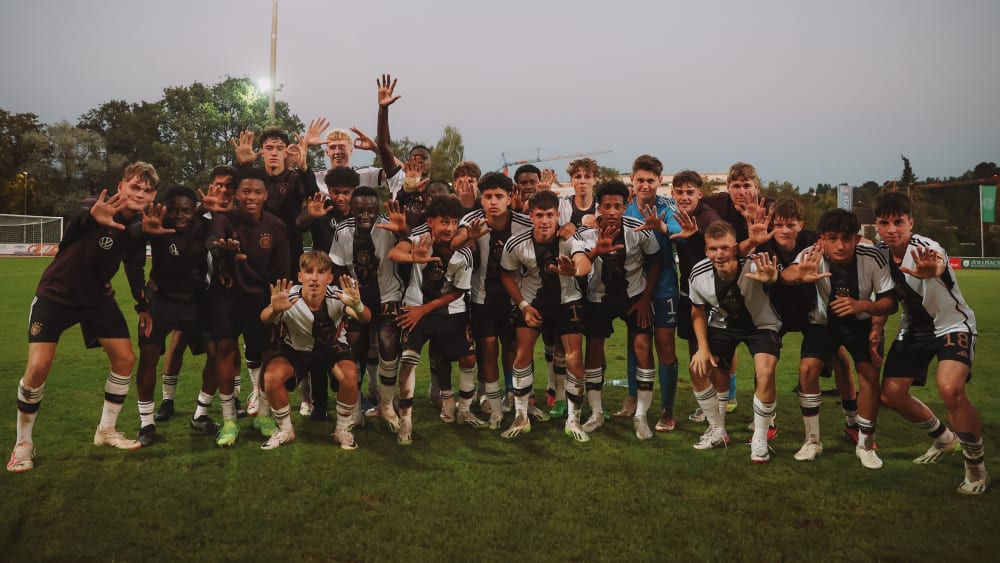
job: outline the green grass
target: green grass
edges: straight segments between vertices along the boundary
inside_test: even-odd
[[[239,443],[229,451],[187,428],[200,380],[201,358],[187,358],[178,390],[178,417],[159,426],[162,444],[127,453],[90,445],[101,407],[106,360],[101,351],[84,351],[77,327],[64,334],[35,429],[36,469],[24,475],[0,474],[0,561],[144,561],[383,560],[407,558],[414,561],[760,560],[990,560],[1000,551],[998,494],[969,498],[954,492],[963,474],[960,453],[933,466],[916,466],[909,461],[927,447],[927,438],[893,412],[882,412],[877,439],[885,467],[880,471],[864,470],[839,432],[843,421],[836,399],[825,398],[822,419],[825,453],[812,464],[791,459],[801,442],[801,420],[792,390],[796,380],[799,337],[787,337],[778,376],[778,435],[770,465],[750,464],[746,425],[751,419],[751,373],[745,352],[741,354],[739,410],[727,419],[732,438],[729,448],[696,453],[691,447],[704,428],[684,418],[695,406],[689,384],[682,381],[678,394],[679,429],[641,444],[634,439],[630,422],[611,420],[586,445],[572,442],[557,422],[536,424],[530,434],[505,442],[495,433],[442,424],[426,400],[427,373],[419,371],[413,446],[402,449],[379,421],[355,432],[361,449],[345,453],[329,440],[333,423],[315,423],[293,415],[299,438],[292,444],[267,453],[245,418]],[[27,307],[46,259],[0,259],[0,335],[0,406],[2,454],[13,444],[16,384],[25,367]],[[959,275],[965,295],[977,313],[980,331],[974,377],[968,391],[983,419],[988,458],[1000,442],[996,338],[1000,309],[992,299],[997,273],[963,270]],[[130,435],[138,429],[134,386],[117,426]],[[609,352],[609,379],[623,378],[624,360],[620,337]],[[941,402],[932,386],[914,393],[943,417]],[[624,388],[606,386],[605,409],[616,410],[624,396]],[[544,401],[544,377],[536,378],[536,399]],[[118,276],[119,297],[127,298],[123,276]]]

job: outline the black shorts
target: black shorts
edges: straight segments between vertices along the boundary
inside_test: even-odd
[[[402,350],[415,351],[419,353],[426,342],[430,341],[431,347],[428,353],[444,361],[453,361],[475,354],[475,349],[469,325],[467,313],[443,314],[431,314],[425,315],[412,330],[403,330],[401,338]]]
[[[717,357],[718,367],[724,370],[730,370],[733,355],[740,343],[745,343],[752,355],[762,353],[771,355],[780,359],[781,339],[777,331],[760,329],[726,329],[708,326],[708,339],[709,347],[713,356]]]
[[[369,323],[363,323],[345,314],[347,332],[358,333],[368,330],[378,330],[384,327],[389,327],[394,329],[398,329],[396,322],[400,312],[400,301],[393,301],[389,302],[383,302],[371,307],[366,302],[365,306],[369,308],[372,314],[372,317]]]
[[[633,304],[639,300],[641,296],[636,296],[623,303],[615,304],[598,303],[589,301],[585,301],[585,314],[586,320],[585,335],[589,338],[607,339],[613,334],[613,323],[615,319],[620,318],[626,322],[629,334],[652,334],[652,325],[642,328],[637,325],[637,312],[627,313]]]
[[[56,343],[64,331],[76,324],[80,324],[86,348],[95,348],[100,346],[99,339],[112,338],[130,338],[127,322],[114,299],[104,299],[88,307],[75,307],[58,303],[40,296],[36,295],[30,307],[28,339],[29,343]]]
[[[241,334],[244,339],[246,358],[252,361],[258,360],[262,352],[270,348],[275,326],[263,323],[260,319],[260,312],[271,303],[269,294],[249,295],[236,295],[226,292],[215,292],[209,295],[208,310],[210,331],[215,341],[237,339]]]
[[[161,350],[161,355],[165,347],[166,337],[174,330],[179,330],[183,333],[189,348],[194,355],[204,353],[205,342],[211,340],[206,330],[207,324],[205,317],[205,300],[196,298],[182,300],[161,296],[151,292],[149,296],[150,300],[150,311],[152,318],[153,328],[148,338],[140,330],[138,341],[140,347],[150,345],[158,346]]]
[[[332,369],[334,365],[342,361],[354,362],[353,354],[348,346],[340,342],[335,342],[331,349],[304,351],[295,350],[286,344],[280,346],[274,357],[280,357],[285,359],[293,366],[295,377],[285,381],[285,388],[289,391],[294,390],[298,382],[310,377],[310,372],[314,370],[326,374],[336,381],[332,376]]]
[[[685,295],[679,295],[677,302],[677,334],[680,338],[691,341],[696,341],[696,336],[693,329],[692,310],[692,303],[689,297]]]
[[[538,310],[543,320],[541,327],[528,327],[520,310],[515,310],[514,323],[514,328],[531,328],[542,333],[544,342],[558,342],[560,336],[568,334],[583,334],[585,327],[585,307],[583,300],[552,306],[545,306],[532,302],[532,306]]]
[[[844,346],[856,364],[864,362],[872,363],[869,345],[869,337],[871,330],[871,319],[863,321],[856,321],[844,323],[836,322],[825,325],[811,324],[803,333],[801,348],[801,357],[817,359],[825,363],[832,359],[840,346]]]
[[[478,339],[496,337],[503,341],[512,341],[515,334],[513,319],[516,308],[509,298],[499,302],[483,304],[472,303],[471,308],[470,323],[474,337]]]
[[[974,356],[976,335],[965,332],[953,332],[937,337],[932,334],[921,334],[909,333],[893,342],[886,357],[883,372],[883,377],[901,377],[912,378],[914,386],[925,386],[930,363],[936,357],[938,361],[947,360],[957,361],[971,367]],[[967,380],[971,378],[971,370]]]

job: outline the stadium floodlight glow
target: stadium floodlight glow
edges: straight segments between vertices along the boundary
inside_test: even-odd
[[[258,89],[261,93],[269,93],[272,87],[272,83],[267,77],[263,77],[256,81],[256,85]]]

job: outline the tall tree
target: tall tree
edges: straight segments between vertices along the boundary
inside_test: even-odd
[[[27,113],[13,113],[0,109],[0,189],[0,213],[23,213],[25,200],[28,191],[26,187],[34,183],[32,179],[33,165],[44,158],[48,148],[43,129],[35,114]]]
[[[901,154],[901,158],[904,164],[903,170],[899,182],[899,187],[906,190],[908,194],[912,187],[916,184],[917,178],[914,174],[908,158]]]
[[[456,127],[446,125],[441,136],[431,151],[432,161],[431,178],[451,181],[453,169],[464,160],[464,146],[461,134]]]

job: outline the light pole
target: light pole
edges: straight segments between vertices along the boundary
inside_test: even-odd
[[[270,81],[269,104],[269,120],[273,126],[275,122],[276,110],[276,93],[277,89],[276,72],[277,23],[278,0],[272,0],[272,23],[271,36],[270,59]]]

